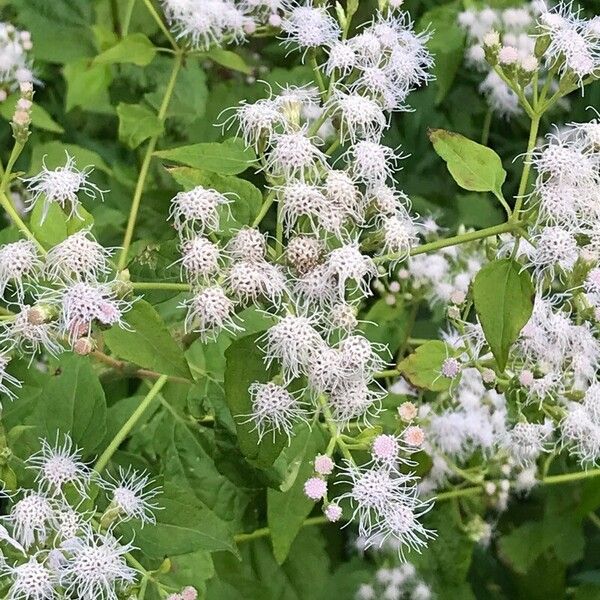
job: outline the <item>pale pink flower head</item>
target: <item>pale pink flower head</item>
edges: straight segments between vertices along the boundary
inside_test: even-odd
[[[321,475],[330,475],[333,471],[335,464],[333,460],[329,456],[325,455],[318,455],[315,459],[314,464],[315,472]]]
[[[342,515],[342,509],[337,503],[331,503],[327,505],[324,511],[325,516],[328,521],[333,523],[339,521]]]
[[[374,439],[372,447],[372,455],[375,460],[382,462],[392,463],[395,462],[398,456],[399,449],[399,445],[397,440],[394,436],[386,434],[381,434]]]
[[[403,438],[407,445],[412,448],[420,448],[423,444],[425,440],[425,434],[422,428],[418,426],[410,426],[404,431]]]
[[[307,497],[312,500],[317,501],[322,499],[326,495],[327,491],[327,485],[326,481],[318,477],[312,477],[307,480],[304,485],[304,492]]]

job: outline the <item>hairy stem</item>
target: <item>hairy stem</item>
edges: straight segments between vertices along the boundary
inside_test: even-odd
[[[527,150],[524,159],[524,163],[523,170],[515,203],[512,219],[515,221],[519,220],[519,215],[522,208],[529,181],[532,154],[535,148],[541,117],[537,113],[532,117]]]
[[[441,249],[446,247],[453,246],[473,241],[508,232],[514,231],[520,224],[516,222],[507,222],[502,224],[467,233],[462,234],[448,238],[442,239],[415,247],[410,252],[411,256],[422,254]],[[388,254],[373,258],[375,263],[382,263],[401,259],[405,257],[403,254]]]
[[[249,533],[242,533],[234,535],[234,540],[239,544],[270,536],[271,534],[269,527],[264,527]],[[324,516],[320,516],[316,517],[312,517],[307,519],[303,522],[302,527],[326,524],[329,522]]]
[[[151,0],[144,0],[147,9],[175,51],[179,51],[179,47],[176,41],[173,37],[168,28],[163,21],[152,4]]]
[[[146,290],[181,291],[179,292],[190,291],[192,289],[190,285],[185,283],[155,282],[131,282],[130,284],[133,290],[142,291]]]
[[[138,213],[144,188],[153,154],[160,135],[159,133],[151,138],[147,146],[134,193],[127,226],[118,263],[118,269],[123,270],[126,266],[129,249],[132,241]],[[179,52],[176,56],[171,75],[157,116],[161,123],[164,123],[167,111],[175,86],[178,74],[181,68],[183,59],[183,55]]]
[[[104,469],[121,444],[126,438],[169,379],[167,375],[161,375],[154,385],[116,435],[99,458],[94,466],[94,470],[99,473]]]

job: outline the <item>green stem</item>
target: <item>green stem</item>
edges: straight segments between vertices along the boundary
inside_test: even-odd
[[[323,77],[317,62],[316,53],[315,51],[311,51],[310,56],[310,63],[317,83],[322,96],[324,97],[327,93],[327,89],[323,79]]]
[[[397,369],[392,369],[390,370],[386,370],[379,372],[374,373],[374,377],[378,379],[392,377],[396,377],[400,375],[400,371]]]
[[[520,223],[514,222],[507,222],[502,224],[471,232],[466,233],[417,246],[411,250],[410,255],[413,256],[437,250],[443,248],[469,242],[512,231],[518,227]],[[374,258],[374,262],[380,263],[403,258],[403,255],[395,254],[388,254],[380,256]]]
[[[234,536],[235,542],[239,544],[270,536],[271,532],[269,527],[264,527],[249,533],[241,533]],[[312,517],[307,519],[303,522],[302,527],[327,524],[329,521],[323,516],[316,517]]]
[[[122,26],[122,33],[123,37],[127,36],[129,29],[130,24],[132,15],[136,0],[129,0],[124,15]]]
[[[2,206],[10,218],[22,233],[30,240],[35,243],[42,256],[46,254],[46,250],[41,244],[23,221],[15,209],[4,191],[0,191],[0,206]]]
[[[118,263],[118,269],[123,270],[127,263],[127,257],[132,240],[142,196],[151,161],[160,133],[150,138],[144,157],[134,193],[127,226]],[[167,111],[174,89],[178,74],[181,68],[183,59],[183,54],[177,53],[172,71],[158,115],[159,122],[164,123]]]
[[[435,501],[439,502],[459,497],[477,495],[481,493],[482,489],[480,486],[474,486],[470,487],[452,490],[435,495]]]
[[[481,145],[486,145],[488,144],[491,125],[493,116],[493,112],[491,108],[489,108],[485,116],[483,126],[481,140]]]
[[[151,1],[152,0],[144,0],[145,5],[155,21],[166,37],[174,49],[174,50],[179,51],[179,47],[176,41],[173,37],[168,28],[163,21],[155,9]]]
[[[141,291],[146,290],[156,290],[189,291],[193,288],[188,284],[180,283],[158,282],[131,282],[131,286],[133,290]]]
[[[531,168],[531,158],[536,145],[541,116],[536,113],[532,118],[528,143],[526,154],[524,158],[524,164],[521,178],[513,212],[512,220],[517,221],[523,205],[524,199],[527,189]]]
[[[156,382],[129,418],[121,428],[97,461],[93,469],[99,473],[104,469],[121,444],[130,433],[139,420],[159,393],[168,380],[168,375],[162,375]]]
[[[584,479],[596,477],[600,476],[600,469],[594,469],[585,471],[556,475],[544,477],[542,481],[543,485],[550,485],[561,484],[567,482],[575,481]]]
[[[269,209],[273,203],[275,198],[275,192],[271,190],[266,197],[259,212],[256,217],[252,224],[253,228],[257,227],[262,221],[268,212]]]

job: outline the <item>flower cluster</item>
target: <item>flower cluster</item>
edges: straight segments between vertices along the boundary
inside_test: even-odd
[[[21,84],[28,83],[32,83],[34,79],[28,54],[33,47],[29,31],[21,31],[16,29],[12,24],[6,23],[0,23],[0,101],[4,101],[8,95],[18,89]]]
[[[380,568],[376,571],[373,582],[360,585],[355,595],[355,600],[375,600],[381,598],[388,600],[431,600],[434,596],[428,585],[420,578],[415,567],[408,562],[398,566]]]
[[[143,524],[155,522],[153,513],[158,507],[153,500],[159,491],[151,487],[148,476],[120,468],[113,477],[103,479],[83,462],[80,451],[66,435],[63,440],[58,436],[55,444],[42,440],[41,450],[26,461],[26,465],[35,475],[36,486],[7,496],[7,514],[1,518],[2,564],[0,568],[0,584],[9,600],[68,598],[73,600],[99,598],[114,600],[135,587],[139,574],[127,561],[127,554],[134,549],[133,543],[118,537],[115,530],[119,523],[135,520]]]

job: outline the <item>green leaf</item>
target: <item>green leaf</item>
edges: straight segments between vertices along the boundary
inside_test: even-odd
[[[52,169],[65,165],[67,153],[75,159],[76,167],[80,170],[88,166],[92,166],[96,169],[104,172],[110,174],[111,170],[102,157],[97,153],[93,151],[74,144],[64,144],[58,141],[55,141],[44,144],[37,145],[33,148],[29,172],[31,174],[37,174],[45,164],[48,169]],[[94,173],[90,178],[94,181]]]
[[[451,354],[449,349],[444,342],[437,340],[431,340],[418,347],[415,352],[406,357],[398,366],[399,371],[415,386],[433,391],[442,391],[447,390],[450,386],[451,380],[441,375],[441,368],[442,364]]]
[[[501,370],[505,368],[510,348],[517,338],[520,331],[530,318],[533,308],[533,302],[534,290],[529,273],[518,263],[508,258],[491,262],[484,266],[475,277],[473,285],[473,293],[475,308],[484,332],[487,341]]]
[[[261,442],[253,423],[248,421],[252,408],[251,398],[248,389],[253,382],[266,382],[270,380],[276,368],[266,369],[263,355],[257,345],[258,334],[244,337],[231,344],[225,353],[226,361],[225,378],[224,383],[226,400],[235,422],[239,446],[243,454],[251,461],[261,468],[270,467],[281,452],[287,441],[286,436],[281,434],[264,436]]]
[[[234,202],[230,205],[229,210],[223,210],[221,217],[221,229],[224,235],[240,229],[244,225],[250,225],[260,210],[262,203],[262,195],[259,189],[251,183],[238,177],[221,175],[207,171],[185,167],[169,168],[169,172],[178,183],[188,190],[199,185],[223,193],[235,194]]]
[[[234,52],[220,48],[214,47],[208,52],[204,54],[205,57],[226,68],[231,70],[240,72],[248,75],[252,73],[252,69],[244,60],[240,55]]]
[[[111,106],[108,92],[108,88],[112,81],[112,75],[109,67],[105,65],[90,65],[88,59],[82,59],[65,65],[63,72],[67,85],[65,101],[65,108],[67,112],[77,107],[94,112],[111,113],[115,111]]]
[[[160,496],[160,505],[162,510],[156,512],[157,523],[151,526],[127,525],[122,529],[135,533],[136,546],[148,557],[162,559],[166,556],[174,556],[187,554],[201,550],[214,552],[224,550],[237,554],[237,550],[230,527],[208,508],[198,501],[190,491],[166,483],[163,492]]]
[[[143,105],[119,103],[117,108],[117,112],[119,119],[119,139],[131,148],[135,148],[148,138],[159,135],[164,131],[164,125],[155,113]]]
[[[458,25],[457,18],[462,7],[455,1],[429,10],[420,19],[418,29],[423,30],[429,28],[433,35],[428,44],[429,49],[435,57],[435,63],[433,69],[433,73],[435,77],[434,84],[437,89],[436,98],[436,104],[440,105],[452,87],[459,69],[463,61],[466,35]]]
[[[245,147],[242,141],[235,139],[230,139],[220,143],[202,143],[184,146],[161,151],[154,153],[158,157],[188,166],[224,175],[235,175],[241,173],[254,163],[256,158],[253,151]]]
[[[67,222],[66,215],[56,203],[50,203],[45,218],[43,214],[45,209],[44,206],[46,202],[44,197],[41,197],[36,203],[31,213],[30,222],[30,227],[32,232],[38,241],[46,248],[50,248],[66,239],[68,234],[67,229]]]
[[[128,328],[113,327],[104,333],[104,340],[113,353],[122,359],[132,362],[140,366],[163,374],[192,379],[190,371],[181,348],[170,334],[164,322],[154,308],[144,300],[137,300],[126,314],[124,318]]]
[[[94,58],[94,64],[101,65],[123,63],[132,63],[138,66],[146,66],[153,60],[156,54],[156,49],[148,37],[141,33],[134,33],[128,35],[122,39],[114,46],[106,50]]]
[[[55,122],[46,110],[34,102],[31,109],[31,121],[34,127],[55,133],[63,133],[64,129],[59,124]],[[0,115],[8,121],[12,119],[15,110],[16,104],[20,96],[17,94],[13,94],[0,104]]]
[[[313,473],[313,462],[316,455],[324,449],[325,443],[321,430],[315,427],[312,431],[306,426],[295,435],[289,448],[284,451],[286,456],[292,457],[287,472],[293,477],[291,487],[285,491],[267,490],[267,516],[275,558],[279,564],[283,564],[286,559],[292,544],[301,528],[304,521],[314,507],[314,502],[305,496],[303,487],[305,482]]]
[[[59,365],[60,369],[44,389],[42,409],[48,439],[55,439],[57,431],[70,434],[74,442],[88,454],[94,452],[102,442],[106,432],[106,418],[107,410],[104,392],[88,358],[65,354],[61,359]]]
[[[429,137],[438,155],[445,160],[449,171],[457,183],[463,188],[470,191],[491,192],[498,196],[502,195],[501,189],[506,177],[506,172],[503,168],[500,157],[491,149],[475,142],[459,134],[441,129],[429,129]]]

